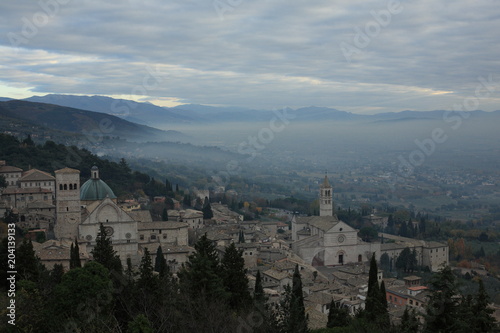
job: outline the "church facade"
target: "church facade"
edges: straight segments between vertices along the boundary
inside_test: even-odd
[[[53,227],[56,240],[50,241],[50,249],[43,245],[36,244],[37,254],[46,264],[61,263],[66,267],[69,262],[69,251],[62,250],[77,239],[81,253],[81,257],[91,259],[91,252],[95,245],[101,222],[106,233],[110,238],[114,249],[120,257],[124,267],[129,257],[134,266],[139,264],[146,247],[149,251],[154,261],[158,246],[162,246],[164,255],[173,272],[184,262],[193,250],[188,244],[188,224],[183,222],[159,221],[152,221],[150,212],[146,210],[140,210],[126,211],[118,205],[116,196],[113,191],[100,177],[98,168],[94,166],[91,170],[91,178],[80,185],[80,171],[72,168],[65,168],[55,171],[55,221]]]
[[[339,219],[335,213],[333,198],[333,189],[326,175],[319,189],[320,216],[298,217],[294,216],[292,220],[292,250],[304,260],[314,266],[334,266],[369,261],[373,253],[378,261],[383,253],[387,253],[390,258],[395,258],[407,247],[415,249],[418,254],[417,259],[420,265],[427,266],[435,272],[442,264],[448,264],[448,245],[436,242],[428,242],[384,234],[387,237],[393,238],[394,242],[385,245],[379,242],[364,242],[358,236],[358,231]]]

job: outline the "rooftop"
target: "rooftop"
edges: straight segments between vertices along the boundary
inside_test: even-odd
[[[24,172],[22,176],[19,180],[20,181],[51,181],[55,180],[55,177],[54,177],[48,173],[37,169],[31,169],[31,170]]]

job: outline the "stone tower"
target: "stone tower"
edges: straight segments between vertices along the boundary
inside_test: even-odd
[[[333,216],[333,191],[332,187],[329,182],[328,179],[327,175],[325,175],[323,183],[320,186],[320,196],[319,200],[320,212],[320,216]]]
[[[81,171],[69,168],[65,168],[55,171],[56,181],[56,220],[54,232],[57,239],[63,239],[65,238],[74,240],[78,235],[78,227],[81,221],[80,185],[80,172]]]

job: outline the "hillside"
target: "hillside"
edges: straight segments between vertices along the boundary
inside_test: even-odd
[[[21,121],[28,125],[38,128],[43,127],[55,130],[81,134],[95,141],[102,137],[117,137],[134,141],[163,140],[175,140],[182,136],[181,132],[173,131],[164,131],[127,121],[118,117],[107,114],[77,109],[51,104],[39,103],[16,100],[10,100],[12,101],[0,102],[0,116],[5,120],[11,120],[17,122]]]
[[[24,100],[27,101],[54,104],[84,110],[105,113],[130,121],[151,126],[168,128],[174,125],[191,124],[210,124],[236,122],[246,123],[251,122],[267,122],[275,116],[273,110],[258,110],[242,107],[220,106],[213,106],[194,104],[185,104],[170,108],[158,106],[150,103],[121,99],[116,99],[104,96],[84,96],[50,94],[43,96],[33,96]],[[447,110],[422,111],[408,110],[370,115],[357,114],[328,107],[309,106],[296,109],[287,108],[287,113],[292,114],[295,122],[302,122],[306,123],[328,121],[348,121],[381,122],[404,122],[416,120],[442,120]],[[473,111],[472,118],[500,119],[500,111],[493,112]]]
[[[189,123],[197,120],[190,115],[174,109],[164,108],[150,103],[136,102],[131,100],[117,99],[99,95],[89,96],[63,95],[55,94],[50,94],[43,96],[33,96],[24,100],[32,102],[47,103],[52,104],[85,110],[110,114],[135,123],[147,125],[154,125],[160,123],[165,125],[171,123]]]

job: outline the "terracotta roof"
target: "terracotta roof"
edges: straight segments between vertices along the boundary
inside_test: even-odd
[[[55,171],[56,174],[63,173],[72,173],[72,174],[76,173],[80,174],[80,171],[78,170],[66,167]]]
[[[12,166],[1,166],[0,169],[0,173],[5,173],[18,172],[22,172],[23,170],[19,168]]]
[[[31,169],[31,170],[24,172],[22,176],[19,180],[20,181],[42,181],[47,180],[51,181],[55,180],[55,177],[54,177],[48,173],[37,169]]]
[[[286,272],[282,272],[275,269],[270,269],[268,270],[263,272],[263,274],[268,276],[276,280],[280,281],[286,278],[288,278],[290,277],[290,273]]]

